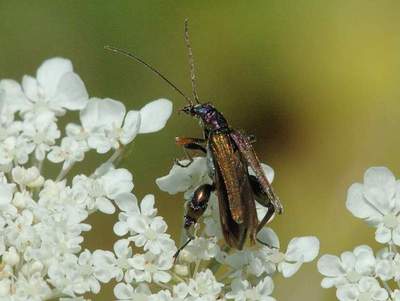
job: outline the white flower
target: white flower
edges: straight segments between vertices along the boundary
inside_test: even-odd
[[[109,251],[101,250],[94,250],[92,257],[92,261],[94,266],[93,271],[94,277],[102,282],[107,283],[117,275],[120,274],[120,268],[116,266],[118,263],[113,253]]]
[[[114,231],[117,235],[122,236],[128,233],[136,233],[134,226],[135,219],[138,215],[146,219],[147,222],[151,221],[156,215],[157,211],[154,207],[155,200],[153,195],[146,195],[143,199],[140,204],[140,210],[135,196],[131,194],[120,194],[117,198],[117,204],[119,208],[123,211],[119,215],[119,220],[114,226]]]
[[[95,259],[89,250],[84,250],[86,251],[81,252],[78,259],[78,263],[80,271],[80,277],[82,277],[83,283],[87,286],[86,291],[90,291],[97,294],[100,290],[100,285],[99,281],[108,282],[112,277],[109,278],[102,273],[99,272],[99,269],[93,259]]]
[[[132,192],[134,186],[132,173],[126,169],[115,167],[137,134],[157,132],[164,127],[172,112],[172,103],[164,98],[147,104],[139,110],[127,110],[121,102],[110,99],[89,98],[83,83],[73,69],[70,61],[59,57],[45,61],[39,68],[35,77],[25,76],[21,85],[12,80],[0,80],[0,256],[2,260],[0,267],[0,300],[25,301],[30,300],[37,301],[55,299],[62,301],[88,301],[85,296],[99,293],[103,283],[115,281],[114,294],[118,301],[208,301],[225,300],[229,297],[240,300],[274,300],[270,295],[273,289],[273,283],[270,277],[277,269],[287,277],[292,275],[302,263],[312,260],[318,251],[319,243],[314,237],[297,238],[291,241],[285,254],[279,251],[279,239],[270,229],[263,229],[257,237],[268,245],[257,244],[242,251],[220,249],[218,240],[222,238],[216,196],[212,194],[207,211],[204,215],[205,227],[198,225],[199,237],[186,246],[180,255],[178,264],[174,265],[176,246],[168,233],[166,220],[158,214],[153,195],[147,194],[140,203]],[[185,192],[185,198],[190,200],[193,190],[203,183],[211,183],[207,158],[196,158],[188,169],[174,166],[169,175],[157,181],[161,188],[172,193]],[[113,251],[83,249],[84,233],[92,229],[89,216],[102,213],[111,214],[118,210],[118,219],[113,228],[116,235],[123,237],[115,242]],[[115,152],[91,174],[85,174],[86,167],[74,163],[84,161],[85,153],[92,149],[102,154],[113,148]],[[388,263],[393,267],[392,279],[398,277],[395,257],[381,255],[375,269],[377,278],[389,277],[383,272]],[[62,132],[59,117],[73,110],[77,110],[81,122],[71,121]],[[48,162],[64,163],[55,170],[47,171]],[[220,279],[223,273],[214,273],[226,262],[227,277]],[[265,174],[272,181],[273,169],[263,166]],[[258,215],[265,213],[265,209],[257,206]],[[58,175],[52,180],[48,175]]]
[[[375,239],[381,243],[393,243],[400,246],[400,219],[399,215],[400,211],[400,187],[393,174],[386,167],[372,167],[365,172],[364,179],[364,184],[355,183],[349,189],[346,204],[349,211],[355,216],[363,219],[373,226],[377,228],[375,235]]]
[[[173,260],[172,253],[164,253],[157,255],[150,252],[146,252],[145,254],[137,254],[127,260],[133,269],[128,272],[130,279],[134,279],[139,282],[159,282],[163,283],[167,282],[171,279],[171,275],[167,271],[172,268]]]
[[[14,162],[18,164],[23,164],[27,163],[29,157],[28,155],[33,152],[35,148],[34,144],[29,142],[25,137],[21,136],[16,137],[10,136],[0,143],[0,164],[6,166],[5,168],[2,168],[2,171],[9,171],[10,168],[6,168],[8,164]]]
[[[219,206],[217,197],[215,193],[210,196],[210,197],[207,208],[203,215],[203,221],[205,225],[205,233],[206,235],[211,237],[215,237],[218,239],[222,239],[223,237],[220,220]]]
[[[193,262],[201,260],[209,260],[215,257],[219,251],[219,247],[215,238],[210,238],[198,237],[190,242],[187,246],[181,253],[181,257],[183,261],[189,262]]]
[[[217,281],[215,277],[212,272],[208,269],[196,274],[194,278],[190,279],[188,287],[189,293],[191,296],[199,298],[199,300],[215,300],[221,291],[223,284]]]
[[[8,251],[4,252],[2,259],[3,262],[8,265],[13,266],[17,265],[20,261],[20,257],[15,248],[14,247],[10,247]]]
[[[79,110],[85,107],[88,97],[86,89],[82,81],[78,75],[74,73],[72,64],[69,60],[61,58],[55,58],[44,61],[38,69],[35,78],[25,75],[22,81],[22,90],[14,83],[8,84],[5,89],[5,99],[17,99],[18,103],[17,108],[29,118],[36,117],[42,113],[51,113],[58,116],[65,114],[65,109],[72,110]]]
[[[187,167],[182,167],[178,165],[174,164],[168,175],[157,179],[156,182],[160,189],[169,193],[170,194],[175,194],[179,192],[185,192],[185,199],[189,199],[189,198],[196,188],[202,184],[212,182],[209,177],[209,173],[207,165],[207,159],[204,157],[194,157],[192,163]],[[185,164],[189,161],[183,161],[181,163]]]
[[[394,252],[390,251],[386,248],[385,248],[381,250],[376,254],[375,269],[375,275],[384,281],[387,281],[395,277],[398,272],[400,276],[400,256]]]
[[[351,284],[358,283],[363,276],[372,276],[375,268],[375,258],[372,249],[366,245],[362,245],[355,248],[353,252],[345,252],[341,254],[340,258],[332,255],[323,255],[318,262],[318,268],[319,272],[327,277],[322,280],[321,287],[328,288],[334,286],[338,287],[349,283]]]
[[[41,301],[50,298],[51,294],[51,289],[47,282],[43,278],[40,274],[35,274],[31,276],[27,277],[20,273],[14,285],[16,293],[15,294],[16,298],[22,298],[19,300],[24,300]]]
[[[26,169],[22,167],[18,166],[16,166],[12,171],[12,175],[14,182],[20,185],[22,185],[30,187],[30,188],[42,186],[44,182],[44,178],[41,176],[37,167],[33,167]]]
[[[169,100],[163,99],[158,99],[147,104],[140,109],[140,122],[139,133],[143,134],[146,133],[151,133],[156,132],[160,130],[165,127],[167,121],[172,113],[172,104]]]
[[[29,121],[25,120],[23,124],[23,131],[22,136],[26,139],[28,144],[33,145],[35,151],[35,155],[36,159],[40,161],[44,160],[46,154],[50,149],[51,146],[55,144],[55,140],[60,137],[60,132],[57,127],[57,124],[54,122],[53,117],[50,113],[42,113],[36,117],[33,121]]]
[[[120,144],[125,145],[131,142],[138,133],[148,133],[155,132],[163,128],[172,112],[172,104],[169,100],[162,99],[149,103],[139,111],[130,111],[126,114],[125,106],[121,102],[111,99],[94,99],[90,100],[85,109],[81,111],[80,117],[83,128],[85,132],[89,133],[88,138],[88,143],[89,147],[94,148],[99,153],[107,153],[111,148],[118,149]]]
[[[164,233],[167,229],[167,225],[163,218],[159,216],[155,217],[150,220],[144,216],[136,215],[131,217],[131,227],[137,233],[132,235],[129,239],[134,242],[137,247],[142,247],[146,251],[148,250],[154,254],[160,254],[161,252],[165,252],[169,250],[174,250],[175,246],[174,242],[170,239],[170,235]]]
[[[145,301],[149,300],[149,295],[150,297],[151,292],[147,284],[142,283],[138,285],[135,289],[129,284],[123,283],[118,283],[114,288],[114,294],[118,300],[125,301]]]
[[[319,251],[319,241],[316,237],[310,236],[293,238],[289,243],[285,253],[279,251],[279,242],[275,233],[272,231],[265,228],[259,233],[258,238],[262,241],[268,243],[273,248],[263,248],[266,251],[265,256],[266,260],[277,265],[277,269],[286,278],[293,276],[299,269],[303,263],[310,262],[315,259]]]
[[[244,250],[238,251],[226,256],[225,257],[223,262],[232,268],[235,272],[232,276],[239,277],[245,277],[250,275],[254,275],[259,278],[264,272],[268,272],[271,274],[275,272],[276,268],[274,264],[271,265],[270,261],[266,259],[264,253],[251,250]]]
[[[26,96],[25,96],[19,83],[14,80],[8,79],[2,79],[0,82],[0,98],[2,121],[4,122],[7,116],[13,118],[14,113],[18,111],[27,104]]]
[[[337,296],[340,301],[384,301],[388,299],[388,294],[386,290],[380,287],[379,283],[376,279],[369,277],[362,277],[358,284],[349,284],[339,287],[337,291]]]
[[[67,137],[71,138],[75,141],[79,143],[80,147],[83,152],[90,150],[87,141],[90,134],[84,130],[84,128],[80,125],[72,123],[70,123],[66,126],[65,130]]]
[[[161,216],[155,216],[156,210],[154,207],[154,195],[146,195],[140,203],[140,210],[135,196],[127,194],[120,194],[117,198],[117,203],[121,210],[125,210],[119,216],[119,222],[115,223],[114,230],[116,234],[121,236],[130,233],[129,240],[134,242],[137,247],[143,247],[144,251],[149,251],[156,255],[161,253],[174,252],[177,250],[174,242],[170,237],[170,235],[165,233],[167,229],[167,225]]]
[[[151,301],[180,301],[183,299],[172,297],[171,292],[168,290],[162,290],[156,293],[151,295],[148,300]]]
[[[93,256],[93,261],[95,268],[94,275],[95,273],[96,278],[103,282],[108,282],[114,277],[119,283],[124,277],[124,272],[130,269],[130,265],[128,259],[132,257],[132,250],[129,246],[130,241],[126,239],[122,239],[117,241],[114,245],[114,253],[109,251],[99,250],[94,251]]]
[[[74,177],[73,182],[73,190],[86,202],[86,206],[91,210],[97,209],[104,213],[111,214],[116,210],[112,201],[112,200],[119,197],[119,195],[129,194],[133,187],[132,176],[128,170],[120,168],[119,170],[112,167],[107,169],[106,173],[95,178],[89,178],[83,175]]]
[[[187,296],[189,293],[189,287],[186,282],[182,282],[175,285],[174,284],[173,291],[173,295],[175,300],[184,300]]]
[[[245,300],[254,301],[275,301],[274,297],[270,297],[270,294],[273,292],[274,286],[272,279],[270,277],[266,277],[255,286],[253,288],[249,282],[250,281],[240,279],[238,278],[233,280],[231,286],[231,291],[226,294],[226,299],[233,299],[236,301],[247,301]]]
[[[7,183],[7,181],[4,175],[5,174],[0,174],[0,215],[6,215],[9,210],[10,209],[14,211],[13,209],[9,208],[11,205],[11,203],[15,189],[16,185],[11,183]]]
[[[0,280],[0,297],[8,297],[10,295],[12,282],[11,279],[7,278],[4,278]]]
[[[39,68],[35,77],[24,76],[22,86],[13,80],[0,80],[0,256],[2,260],[0,267],[0,299],[18,301],[59,299],[63,301],[87,301],[83,295],[88,293],[97,294],[104,282],[140,279],[151,282],[168,282],[171,278],[169,272],[176,247],[169,235],[165,233],[166,225],[162,217],[155,217],[154,197],[148,195],[139,207],[132,192],[133,186],[132,174],[126,169],[113,167],[125,150],[121,148],[91,175],[79,174],[71,176],[72,184],[65,178],[75,162],[83,161],[85,152],[90,151],[89,142],[103,139],[96,148],[118,148],[131,142],[138,133],[155,132],[164,127],[172,111],[172,103],[166,100],[160,100],[149,103],[139,111],[129,111],[125,116],[125,108],[121,103],[108,99],[88,102],[88,95],[82,81],[73,70],[71,62],[60,57],[45,61]],[[123,211],[121,224],[126,223],[132,212],[140,216],[143,227],[129,232],[131,236],[115,242],[114,253],[106,250],[82,251],[83,232],[91,230],[91,225],[85,223],[90,214],[102,212],[110,214],[115,211],[115,204]],[[115,291],[118,297],[139,300],[135,297],[155,295],[145,285],[137,285],[129,295],[130,285],[118,284]],[[71,110],[78,110],[83,124],[69,123],[63,134],[59,129],[59,117]],[[45,178],[55,172],[47,172],[47,160],[56,163],[64,162],[56,180]],[[151,252],[134,256],[130,245],[131,241]],[[143,265],[138,264],[142,255]]]
[[[74,162],[78,162],[83,160],[84,158],[85,147],[80,143],[72,138],[66,137],[62,139],[60,146],[53,146],[47,157],[52,162],[57,163],[64,162],[63,168],[64,170],[70,167]]]

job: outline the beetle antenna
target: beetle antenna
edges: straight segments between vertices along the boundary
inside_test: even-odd
[[[188,49],[188,53],[190,70],[191,81],[193,97],[197,103],[200,103],[196,88],[196,81],[195,70],[194,59],[192,50],[189,36],[188,23],[188,18],[186,18],[184,24],[184,37],[187,49]]]
[[[194,105],[191,99],[187,96],[171,81],[159,71],[148,63],[134,54],[123,49],[122,49],[107,45],[108,46],[104,46],[104,49],[126,56],[134,60],[148,68],[151,71],[166,82],[168,84],[177,92],[181,95],[187,100],[190,105]]]

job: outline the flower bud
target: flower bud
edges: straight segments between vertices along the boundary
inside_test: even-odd
[[[177,275],[181,276],[185,276],[189,275],[189,269],[187,265],[176,264],[174,267],[174,270]]]
[[[4,253],[2,258],[4,263],[8,265],[13,266],[19,263],[20,259],[20,257],[16,251],[14,247],[10,247],[9,250]]]
[[[5,297],[10,295],[11,283],[12,282],[8,279],[4,279],[0,281],[0,297]]]

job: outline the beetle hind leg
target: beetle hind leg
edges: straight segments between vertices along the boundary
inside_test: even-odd
[[[274,205],[269,199],[267,194],[263,190],[261,185],[256,177],[250,174],[249,178],[256,201],[261,205],[266,208],[267,208],[267,212],[266,213],[262,219],[258,224],[257,227],[257,233],[267,224],[272,221],[276,213],[276,209]],[[256,240],[260,243],[269,247],[270,248],[277,248],[273,246],[272,246],[267,243],[260,240],[260,239],[256,238]]]
[[[211,192],[215,190],[215,186],[210,184],[203,184],[196,189],[193,195],[191,200],[186,204],[186,212],[184,218],[184,228],[186,232],[188,239],[176,252],[174,255],[175,262],[180,252],[194,239],[194,235],[191,231],[198,220],[204,213],[207,208],[209,199],[211,194]]]

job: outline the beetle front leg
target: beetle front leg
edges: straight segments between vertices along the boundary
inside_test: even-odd
[[[202,144],[206,143],[206,140],[201,138],[178,137],[176,137],[176,138],[176,144],[182,146],[187,159],[189,160],[189,162],[185,164],[181,163],[180,160],[176,159],[174,160],[175,164],[181,167],[186,167],[190,166],[193,161],[193,159],[188,150],[199,150],[205,153],[206,153],[206,149],[200,144]]]
[[[176,260],[180,252],[187,246],[190,241],[194,239],[194,235],[191,231],[198,220],[204,213],[207,208],[208,203],[211,193],[211,192],[215,190],[215,186],[208,184],[203,184],[195,190],[191,200],[186,203],[186,212],[184,218],[184,228],[186,232],[188,239],[177,251],[174,255],[175,260]]]

